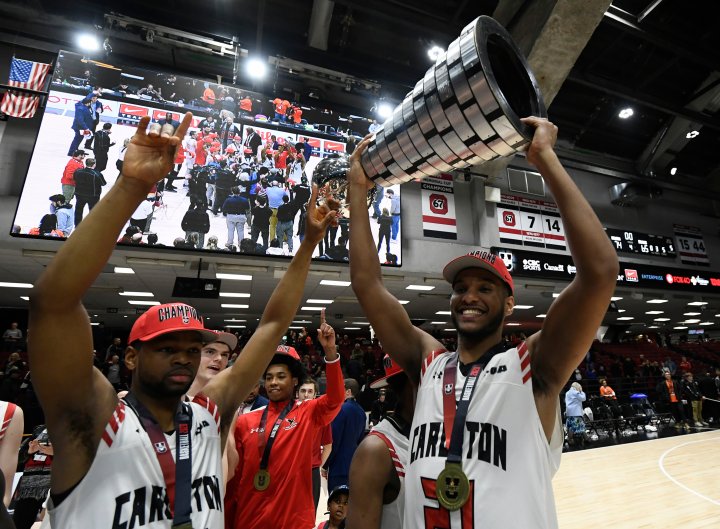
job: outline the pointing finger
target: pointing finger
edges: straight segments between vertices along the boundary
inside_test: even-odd
[[[322,309],[321,310],[320,319],[321,327],[326,323],[325,312],[325,308],[324,308]]]

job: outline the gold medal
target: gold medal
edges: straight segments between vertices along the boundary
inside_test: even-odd
[[[253,485],[254,483],[254,488],[258,491],[262,491],[266,490],[269,486],[270,482],[270,475],[268,471],[264,469],[260,469],[255,475]]]
[[[460,509],[467,501],[469,497],[469,482],[467,477],[463,471],[461,465],[457,463],[446,463],[446,465],[436,480],[436,494],[440,505],[450,511],[454,511]]]

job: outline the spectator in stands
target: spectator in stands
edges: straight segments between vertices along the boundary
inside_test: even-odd
[[[665,371],[663,379],[657,384],[656,391],[660,402],[667,406],[675,419],[675,428],[679,429],[683,427],[689,428],[686,417],[684,407],[682,401],[682,388],[681,384],[673,379],[670,371]]]
[[[693,369],[692,363],[688,360],[686,356],[682,356],[679,365],[680,372],[684,375],[686,373],[691,373]]]
[[[583,403],[586,399],[586,395],[583,391],[582,386],[577,382],[573,382],[565,395],[566,413],[566,425],[568,432],[568,441],[572,444],[579,443],[580,447],[584,445],[584,438],[586,429],[583,417]]]
[[[115,337],[112,343],[107,347],[105,358],[105,362],[109,362],[112,357],[116,355],[119,357],[121,363],[125,362],[124,361],[124,354],[125,348],[122,344],[121,338]]]
[[[204,84],[204,89],[203,94],[201,99],[207,107],[214,107],[216,100],[216,95],[213,89],[211,88],[210,83],[206,82]]]
[[[703,420],[702,414],[703,402],[705,398],[702,394],[699,388],[698,382],[694,380],[693,374],[689,372],[683,373],[683,387],[682,394],[685,399],[689,400],[692,410],[692,415],[695,428],[696,427],[709,426],[709,424]]]
[[[675,373],[676,375],[677,365],[668,355],[665,360],[663,364],[663,368],[667,369],[674,377]]]
[[[608,384],[606,379],[601,379],[600,382],[599,392],[605,403],[611,408],[613,414],[617,419],[621,414],[620,409],[617,398],[615,392]]]
[[[716,387],[716,380],[708,370],[698,381],[699,388],[701,393],[705,398],[703,401],[703,413],[708,422],[716,425],[720,416],[720,403],[716,402],[720,399],[720,378],[717,379],[718,384]],[[720,367],[717,371],[720,373]]]
[[[623,362],[623,370],[625,377],[630,378],[635,378],[635,364],[630,357],[626,357]]]
[[[51,470],[54,452],[53,447],[48,435],[46,426],[42,424],[35,428],[27,449],[27,459],[24,464],[22,474],[13,497],[14,503],[13,519],[16,529],[30,529],[35,522],[50,489]]]
[[[104,374],[112,386],[116,393],[125,389],[127,389],[121,383],[121,368],[118,355],[113,355],[104,370]]]
[[[21,329],[19,329],[17,322],[13,322],[8,329],[5,330],[3,334],[3,347],[5,352],[9,351],[14,352],[17,347],[22,345],[23,341],[23,333]],[[16,356],[19,358],[19,355]]]
[[[143,96],[148,99],[155,101],[162,101],[164,100],[162,96],[161,88],[155,88],[152,84],[148,84],[147,86],[138,90],[137,95],[142,97]]]
[[[365,434],[367,420],[364,409],[355,401],[360,389],[359,383],[354,379],[345,379],[344,383],[345,389],[345,401],[339,413],[332,423],[333,441],[333,448],[327,463],[323,468],[327,468],[328,489],[332,490],[339,485],[347,485],[348,481],[350,464],[354,453]]]
[[[372,405],[372,407],[369,418],[370,423],[371,427],[376,425],[388,415],[388,408],[386,400],[387,395],[385,390],[380,390],[378,397]]]

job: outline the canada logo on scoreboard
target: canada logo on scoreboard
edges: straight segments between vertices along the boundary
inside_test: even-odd
[[[448,213],[448,204],[447,197],[443,195],[434,193],[429,196],[429,206],[432,213],[439,215],[444,215]]]
[[[516,222],[516,217],[514,212],[510,211],[504,211],[502,214],[503,221],[505,225],[510,226],[515,226],[517,221]]]

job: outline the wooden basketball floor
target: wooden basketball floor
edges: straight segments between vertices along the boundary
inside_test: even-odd
[[[706,432],[585,450],[563,454],[560,468],[553,481],[560,529],[593,527],[604,527],[619,529],[669,528],[673,529],[720,528],[720,430]]]

